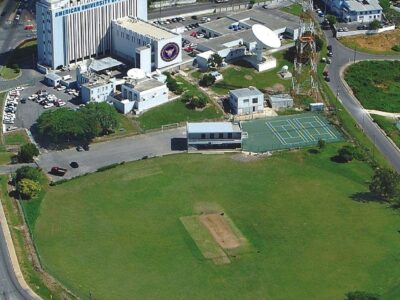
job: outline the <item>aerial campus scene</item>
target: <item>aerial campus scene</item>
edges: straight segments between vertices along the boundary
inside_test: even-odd
[[[0,0],[0,101],[1,105],[0,164],[0,299],[175,299],[400,300],[400,22],[400,0],[161,0]]]

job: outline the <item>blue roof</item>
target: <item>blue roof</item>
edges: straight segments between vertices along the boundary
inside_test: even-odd
[[[212,133],[241,132],[241,130],[240,125],[229,122],[200,122],[198,123],[187,123],[187,129],[188,133]]]

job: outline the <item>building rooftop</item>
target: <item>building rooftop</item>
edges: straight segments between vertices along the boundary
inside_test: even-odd
[[[233,24],[237,24],[237,22],[229,18],[225,17],[223,17],[223,18],[206,23],[201,24],[201,27],[205,28],[212,31],[216,32],[222,35],[223,34],[228,34],[233,32],[233,30],[228,28],[230,27],[229,26]]]
[[[178,35],[172,32],[162,28],[153,24],[137,18],[128,16],[116,20],[115,22],[119,25],[129,30],[141,35],[150,37],[155,40],[159,40],[172,38]]]
[[[45,75],[45,77],[50,79],[54,81],[59,80],[63,79],[62,78],[62,77],[54,73],[49,73]]]
[[[273,103],[284,101],[288,101],[289,100],[293,101],[293,99],[290,95],[286,94],[280,94],[276,95],[273,95],[269,96],[270,102]]]
[[[256,88],[254,87],[250,87],[248,88],[244,88],[233,90],[230,91],[230,95],[231,94],[238,98],[244,97],[248,97],[255,96],[263,95],[263,93]]]
[[[123,65],[123,63],[113,58],[109,57],[105,57],[105,58],[94,60],[91,61],[89,68],[95,72],[100,72],[109,69],[117,67],[121,65]]]
[[[380,6],[378,1],[374,0],[359,0],[361,1],[355,0],[346,0],[348,1],[344,1],[344,5],[348,7],[350,11],[365,11],[382,10],[382,7]]]
[[[165,85],[165,83],[163,83],[155,79],[149,78],[151,79],[146,79],[135,82],[136,81],[127,81],[125,84],[133,89],[138,92],[142,92],[150,90],[154,88],[160,87]]]
[[[187,123],[187,132],[190,133],[223,133],[236,132],[240,132],[242,131],[239,124],[235,124],[230,122],[201,122],[199,123]]]
[[[229,47],[232,47],[232,45],[224,45],[229,43],[233,43],[240,44],[238,43],[243,41],[242,40],[238,35],[230,33],[230,34],[223,35],[215,38],[212,38],[206,41],[201,43],[201,45],[212,51],[217,52],[217,51],[225,49]]]

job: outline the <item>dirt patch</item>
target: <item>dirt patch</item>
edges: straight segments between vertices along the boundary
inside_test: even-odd
[[[246,75],[243,77],[247,80],[251,80],[254,78],[250,75]]]
[[[343,38],[339,39],[345,43],[355,44],[359,47],[376,52],[390,51],[393,46],[400,43],[400,28],[392,31],[375,35],[362,35]]]
[[[273,90],[279,92],[284,92],[285,90],[285,86],[283,84],[277,83],[273,85]]]
[[[208,214],[200,215],[199,218],[200,220],[209,231],[213,237],[217,242],[223,249],[232,249],[240,247],[240,242],[236,235],[233,232],[229,224],[225,219],[222,212],[221,214]]]

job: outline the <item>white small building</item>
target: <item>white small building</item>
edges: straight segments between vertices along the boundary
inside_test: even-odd
[[[316,103],[310,103],[309,107],[310,111],[323,111],[324,109],[324,103],[320,102]]]
[[[264,94],[255,87],[250,87],[248,88],[243,88],[230,91],[229,95],[229,99],[232,113],[238,115],[254,113],[259,112],[264,112]]]
[[[271,95],[268,100],[271,107],[272,108],[277,110],[282,109],[290,108],[293,107],[293,99],[290,95],[286,94],[280,94],[276,95]]]
[[[91,102],[102,102],[107,101],[108,96],[112,94],[114,92],[115,88],[115,81],[111,80],[103,80],[101,79],[94,82],[89,82],[82,85],[81,86],[81,101],[86,104],[86,103]]]
[[[58,86],[60,83],[62,79],[62,77],[54,73],[51,72],[45,75],[45,80],[46,84],[52,87]]]
[[[150,109],[168,102],[168,93],[169,91],[165,83],[155,79],[151,78],[146,78],[141,80],[129,80],[121,86],[121,94],[113,98],[112,100],[116,108],[121,112],[125,114],[130,112],[133,110],[138,114]]]
[[[203,122],[199,123],[187,123],[187,141],[188,149],[234,149],[241,148],[242,142],[242,130],[239,124],[228,122]]]
[[[382,17],[382,8],[380,5],[378,0],[322,0],[328,8],[342,19],[348,22],[369,23],[375,20],[381,21]]]

